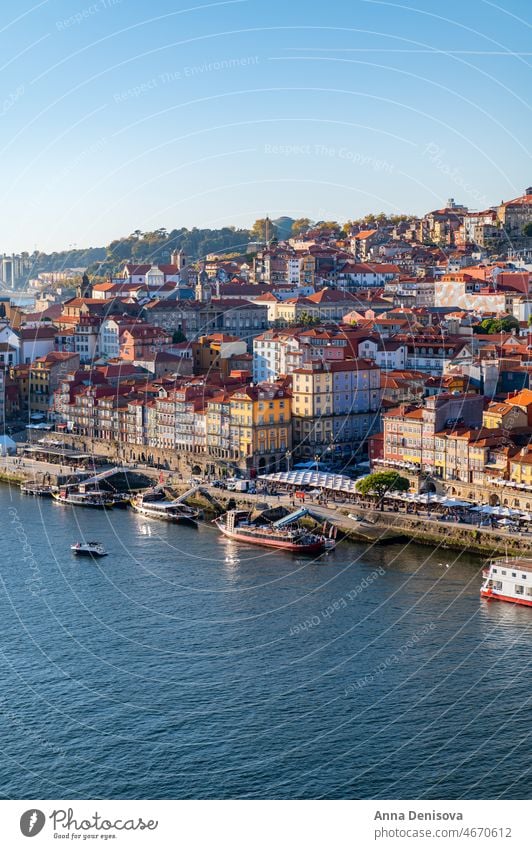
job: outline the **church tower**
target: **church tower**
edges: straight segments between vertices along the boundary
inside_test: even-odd
[[[202,270],[199,275],[195,290],[195,297],[197,301],[206,302],[210,302],[212,297],[212,289],[208,274],[207,274],[205,261]]]
[[[88,276],[85,272],[82,277],[81,283],[77,287],[77,298],[91,298],[91,286],[90,281]]]
[[[178,271],[181,271],[186,265],[186,256],[185,252],[181,249],[172,252],[171,257],[171,264],[177,267]]]

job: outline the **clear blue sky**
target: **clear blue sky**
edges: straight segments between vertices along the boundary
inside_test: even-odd
[[[0,25],[2,209],[0,251],[49,250],[104,244],[131,231],[184,226],[216,227],[228,224],[246,226],[262,215],[346,219],[374,211],[421,213],[438,207],[450,196],[476,210],[517,195],[532,182],[528,148],[531,136],[530,73],[532,58],[529,3],[524,0],[470,0],[386,2],[335,0],[325,3],[248,0],[212,3],[169,0],[3,0]]]

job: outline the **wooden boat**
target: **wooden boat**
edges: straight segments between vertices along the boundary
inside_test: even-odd
[[[34,481],[28,481],[20,485],[20,489],[22,493],[36,497],[43,497],[50,498],[52,497],[53,487],[49,485],[40,484]]]
[[[114,498],[112,494],[94,491],[84,492],[80,492],[76,489],[64,488],[52,491],[53,498],[59,503],[71,506],[76,506],[97,509],[111,509],[114,505]]]
[[[241,542],[275,548],[297,553],[318,554],[326,548],[326,537],[316,534],[296,524],[292,524],[287,527],[279,527],[277,523],[269,523],[265,525],[258,525],[250,522],[250,513],[246,511],[232,510],[214,521],[221,533],[230,539]]]

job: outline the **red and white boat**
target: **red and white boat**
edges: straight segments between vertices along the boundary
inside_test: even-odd
[[[490,600],[504,601],[527,606],[532,606],[532,559],[521,558],[492,560],[483,571],[484,580],[480,592],[481,597]]]
[[[278,522],[264,525],[258,525],[251,522],[249,511],[231,510],[214,522],[223,535],[231,539],[240,542],[276,548],[298,553],[313,554],[322,552],[326,547],[327,540],[324,536],[316,534],[295,524],[295,513]]]

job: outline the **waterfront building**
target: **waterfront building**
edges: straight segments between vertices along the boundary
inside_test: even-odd
[[[446,462],[440,443],[436,451],[436,434],[450,429],[461,428],[478,428],[482,423],[484,400],[482,396],[472,393],[458,394],[442,393],[425,398],[424,406],[402,405],[383,413],[384,449],[384,460],[399,467],[410,467],[442,477],[442,468],[446,468]]]
[[[380,430],[380,419],[382,394],[380,369],[374,361],[366,359],[347,359],[325,363],[314,362],[294,371],[292,377],[292,414],[294,455],[306,458],[327,454],[350,456],[364,447],[369,436]]]
[[[287,454],[292,448],[291,407],[290,393],[284,383],[262,383],[252,386],[247,386],[232,392],[230,402],[230,421],[231,439],[233,446],[237,448],[239,463],[244,470],[251,472],[266,473],[286,468]]]

